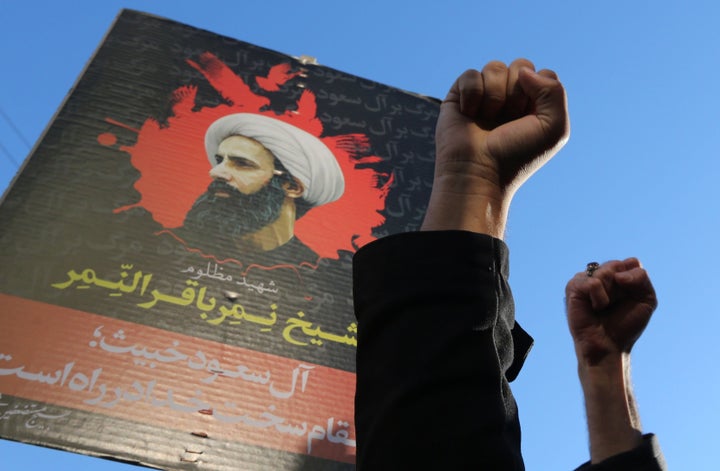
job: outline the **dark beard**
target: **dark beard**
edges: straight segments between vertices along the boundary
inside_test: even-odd
[[[285,193],[278,178],[273,177],[268,184],[253,194],[244,194],[224,182],[214,181],[208,186],[208,190],[198,198],[186,215],[183,225],[183,237],[189,242],[206,246],[222,245],[257,231],[278,219],[285,197]],[[224,192],[230,196],[226,197],[216,196],[216,192]]]

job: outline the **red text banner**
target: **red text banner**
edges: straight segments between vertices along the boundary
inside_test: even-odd
[[[352,400],[354,393],[354,375],[347,372],[159,330],[153,328],[10,296],[0,295],[0,323],[0,389],[3,393],[43,402],[185,431],[194,434],[258,445],[337,460],[348,460],[354,456],[354,440]],[[31,325],[33,335],[26,335]]]

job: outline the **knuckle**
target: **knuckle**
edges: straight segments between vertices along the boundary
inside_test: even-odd
[[[487,63],[482,71],[488,73],[501,73],[506,72],[507,68],[506,64],[498,60],[494,60]]]
[[[470,82],[483,79],[482,78],[482,76],[481,72],[475,69],[466,69],[461,75],[459,80],[465,80]]]
[[[483,80],[481,72],[474,69],[468,69],[456,80],[457,88],[462,94],[471,93],[481,93],[483,88]]]
[[[558,76],[556,72],[552,70],[548,69],[543,69],[538,72],[539,75],[556,80],[558,80]]]
[[[587,278],[586,272],[578,272],[570,279],[566,285],[566,293],[575,292],[579,290],[583,282],[583,280]]]
[[[511,65],[511,67],[516,67],[518,68],[523,67],[527,67],[533,70],[535,69],[535,67],[534,63],[526,58],[517,58]]]
[[[568,281],[565,287],[565,291],[567,295],[575,289],[575,277],[574,277]]]

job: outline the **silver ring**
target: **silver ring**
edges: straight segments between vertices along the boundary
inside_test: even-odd
[[[601,266],[598,262],[591,262],[586,264],[586,273],[588,277],[591,277],[596,270]]]

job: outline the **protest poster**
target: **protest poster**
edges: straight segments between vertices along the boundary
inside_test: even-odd
[[[4,197],[0,210],[0,437],[159,467],[198,469],[353,469],[356,439],[352,422],[357,325],[352,310],[352,255],[365,244],[385,235],[420,228],[432,182],[434,128],[439,102],[316,64],[309,57],[296,58],[147,14],[123,10]]]

